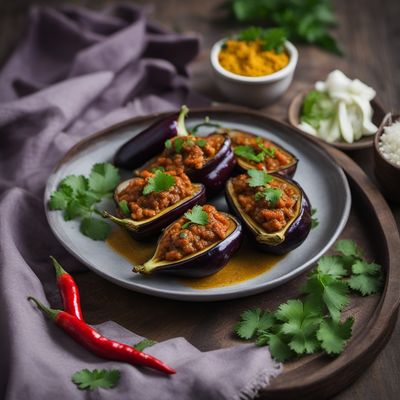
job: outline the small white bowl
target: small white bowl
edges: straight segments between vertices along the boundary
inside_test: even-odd
[[[298,52],[294,45],[288,41],[285,42],[285,48],[289,56],[289,64],[277,72],[268,75],[255,77],[249,77],[235,74],[223,68],[219,62],[218,56],[223,45],[226,39],[222,39],[212,46],[210,57],[217,85],[220,90],[227,99],[231,102],[258,108],[274,102],[286,91],[292,81],[298,58]]]

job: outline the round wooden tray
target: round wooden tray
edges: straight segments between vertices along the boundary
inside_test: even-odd
[[[374,359],[390,337],[396,320],[400,297],[400,271],[396,264],[400,258],[400,237],[392,213],[381,194],[364,173],[348,156],[333,147],[320,144],[345,171],[352,189],[353,204],[349,220],[341,237],[354,239],[364,250],[368,259],[376,261],[384,267],[386,278],[384,290],[381,294],[367,297],[353,296],[344,313],[355,316],[353,335],[344,352],[335,359],[321,354],[310,355],[285,364],[283,373],[273,380],[270,385],[260,393],[261,398],[270,399],[319,399],[329,397],[345,388],[361,374]],[[273,309],[282,302],[299,295],[299,289],[307,278],[304,274],[271,291],[240,299],[210,303],[193,303],[162,299],[132,292],[112,284],[92,273],[76,275],[82,294],[82,304],[89,323],[99,323],[105,320],[113,320],[138,334],[159,341],[178,336],[182,336],[203,351],[236,345],[241,341],[231,332],[241,312],[254,307]],[[268,127],[273,126],[291,133],[298,134],[291,126],[269,118],[262,114],[238,107],[223,107],[190,111],[194,115],[207,115],[216,118],[225,112],[241,112],[244,119],[254,119]],[[152,122],[156,115],[152,115],[139,120]],[[118,125],[122,127],[131,124],[131,120]],[[107,135],[108,129],[96,135]]]

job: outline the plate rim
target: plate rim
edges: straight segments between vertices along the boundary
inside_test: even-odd
[[[342,180],[346,194],[344,211],[343,216],[334,234],[317,254],[301,266],[282,276],[265,283],[261,283],[238,291],[234,289],[238,285],[224,287],[224,293],[214,293],[205,291],[181,293],[177,293],[173,290],[154,288],[138,283],[130,284],[103,272],[99,270],[88,260],[73,249],[63,240],[59,230],[53,223],[50,211],[47,206],[51,186],[58,170],[73,157],[100,139],[118,133],[118,131],[131,125],[146,121],[153,122],[172,113],[170,112],[163,112],[134,117],[127,119],[104,129],[100,130],[81,140],[65,153],[52,169],[46,183],[43,200],[46,218],[51,229],[57,239],[64,248],[89,268],[93,272],[119,286],[134,291],[159,297],[183,301],[219,301],[245,297],[267,291],[285,283],[311,268],[314,264],[333,244],[343,230],[348,220],[351,207],[351,196],[349,183],[343,170],[325,148],[314,140],[302,135],[298,139],[303,140],[330,161]],[[201,108],[192,108],[189,115],[193,116],[210,113],[242,113],[254,118],[260,119],[277,128],[297,133],[292,126],[281,121],[267,116],[261,113],[238,106],[229,106],[224,105]]]

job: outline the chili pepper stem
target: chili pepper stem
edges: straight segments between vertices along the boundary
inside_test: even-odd
[[[39,301],[35,298],[31,296],[30,295],[27,299],[30,301],[35,303],[35,304],[39,309],[41,311],[51,319],[55,320],[60,311],[61,310],[56,310],[49,308],[45,306]]]
[[[52,256],[50,256],[50,258],[52,261],[53,265],[55,269],[57,278],[58,278],[62,275],[66,273],[66,272],[56,259]]]

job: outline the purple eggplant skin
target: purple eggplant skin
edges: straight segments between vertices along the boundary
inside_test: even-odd
[[[156,269],[154,273],[159,273],[191,278],[199,278],[211,275],[217,272],[224,267],[240,247],[243,236],[241,223],[233,216],[229,215],[236,225],[236,227],[230,235],[206,252],[191,256],[187,259],[183,261],[171,262],[167,266]]]
[[[178,113],[175,113],[157,121],[124,144],[118,149],[114,157],[113,164],[118,167],[131,170],[138,167],[144,163],[150,158],[161,152],[164,147],[164,142],[168,139],[176,135],[176,128]]]
[[[247,232],[255,238],[254,242],[257,248],[268,253],[280,255],[286,254],[298,247],[305,241],[311,229],[311,204],[305,192],[297,182],[289,178],[277,174],[273,174],[280,178],[285,180],[289,183],[298,187],[301,193],[301,204],[299,214],[290,225],[285,234],[285,238],[283,242],[276,245],[272,245],[265,243],[261,243],[258,238],[259,235],[250,227],[242,216],[241,211],[237,209],[228,190],[225,191],[225,195],[229,208],[239,219]]]
[[[172,114],[156,121],[150,126],[122,145],[117,151],[114,157],[113,164],[118,167],[131,170],[137,168],[159,153],[164,149],[164,144],[166,140],[175,136],[187,136],[188,132],[185,127],[184,120],[189,110],[186,106],[182,106],[180,112]]]
[[[191,169],[186,172],[192,182],[198,182],[204,184],[206,188],[208,196],[212,196],[219,192],[224,186],[227,180],[229,179],[236,164],[236,160],[231,145],[231,141],[229,137],[225,135],[225,139],[221,147],[215,156],[206,163],[205,166],[198,170]]]
[[[163,229],[179,218],[187,211],[197,205],[203,205],[206,201],[206,193],[204,185],[201,185],[199,192],[185,202],[163,214],[147,223],[145,222],[136,229],[131,229],[124,225],[125,228],[130,235],[137,241],[145,241],[154,240],[154,238],[159,236],[162,229]],[[124,219],[124,220],[129,219],[121,213],[116,196],[113,197],[116,204],[116,213],[118,217]],[[106,212],[106,216],[111,219],[109,214]]]

